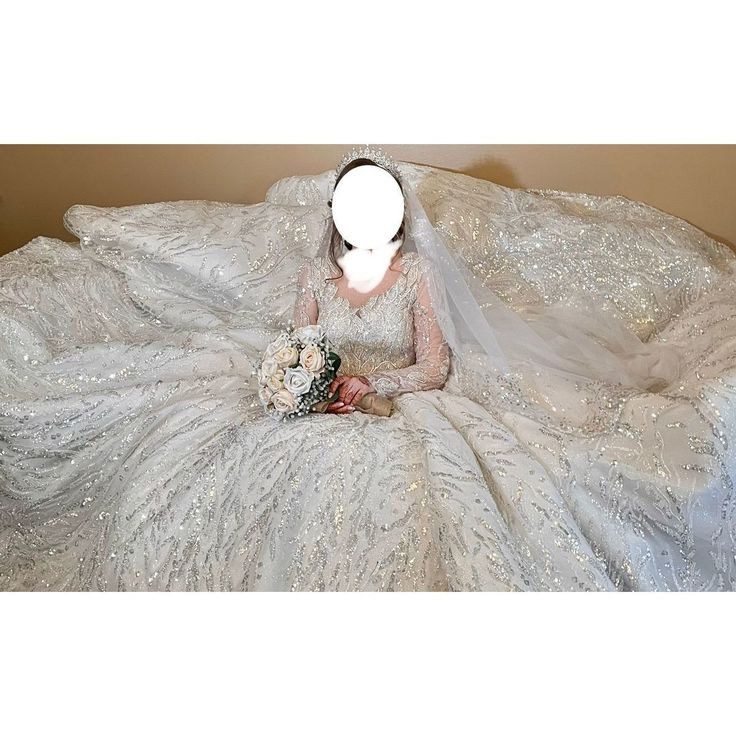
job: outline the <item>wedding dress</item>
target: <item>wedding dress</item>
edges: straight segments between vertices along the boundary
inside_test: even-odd
[[[428,214],[475,276],[531,321],[543,326],[556,313],[561,337],[577,317],[594,332],[606,316],[608,347],[635,331],[644,343],[678,347],[678,373],[646,387],[592,379],[562,380],[551,373],[529,383],[517,375],[484,374],[452,360],[427,296],[433,266],[419,253],[403,253],[398,280],[357,308],[339,294],[320,246],[324,239],[329,174],[279,181],[260,205],[189,202],[118,208],[73,207],[66,215],[66,226],[80,238],[78,245],[40,238],[0,260],[0,590],[715,590],[736,588],[735,466],[736,304],[733,254],[684,222],[628,200],[508,189],[455,174],[406,165]],[[264,415],[256,394],[255,366],[264,348],[289,321],[322,324],[342,357],[341,372],[366,375],[376,391],[394,400],[392,416],[315,414],[282,423]]]

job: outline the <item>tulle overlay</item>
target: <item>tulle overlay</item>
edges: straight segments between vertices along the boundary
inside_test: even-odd
[[[736,393],[736,256],[680,219],[623,198],[512,190],[457,174],[403,164],[429,216],[472,278],[476,295],[489,289],[545,337],[577,345],[581,375],[519,369],[503,374],[485,369],[482,356],[449,356],[425,297],[433,269],[419,254],[407,254],[395,286],[357,311],[337,297],[327,278],[331,264],[318,255],[328,222],[329,174],[278,181],[261,204],[249,206],[210,202],[172,202],[121,208],[72,207],[64,221],[79,243],[40,238],[0,260],[0,589],[25,590],[716,590],[736,588],[736,523],[733,490]],[[346,372],[362,373],[395,404],[392,417],[319,414],[279,423],[262,414],[254,371],[263,349],[290,321],[323,323],[340,350]]]

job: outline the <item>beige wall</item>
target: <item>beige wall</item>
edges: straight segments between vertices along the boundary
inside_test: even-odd
[[[63,212],[74,203],[110,206],[178,199],[204,199],[253,203],[262,201],[269,184],[286,175],[317,173],[334,166],[350,144],[322,146],[318,145],[90,146],[0,146],[0,255],[20,246],[39,234],[73,240],[62,226]],[[643,201],[684,218],[736,249],[736,146],[404,145],[388,145],[383,147],[398,158],[463,172],[510,186],[624,195]]]

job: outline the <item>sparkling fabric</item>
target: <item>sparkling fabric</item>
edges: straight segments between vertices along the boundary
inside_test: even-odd
[[[29,590],[716,590],[736,588],[735,464],[736,302],[733,254],[684,222],[627,199],[512,190],[447,172],[412,167],[426,211],[478,278],[521,312],[566,315],[589,313],[624,322],[645,340],[671,345],[682,358],[676,378],[645,392],[609,382],[564,382],[542,376],[531,386],[515,375],[485,381],[449,360],[422,292],[429,269],[413,256],[391,290],[354,310],[324,278],[330,266],[316,255],[325,232],[327,175],[280,181],[260,205],[189,202],[118,208],[72,207],[65,220],[79,244],[39,238],[0,261],[0,589]],[[263,415],[256,394],[255,365],[265,346],[291,320],[323,323],[339,347],[348,370],[368,374],[377,389],[395,399],[393,416],[315,415],[280,424]]]

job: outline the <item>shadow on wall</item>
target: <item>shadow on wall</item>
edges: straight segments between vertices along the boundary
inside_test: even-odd
[[[489,181],[510,188],[523,188],[522,183],[518,179],[515,173],[507,163],[497,159],[490,158],[482,160],[459,172],[468,176]]]
[[[489,158],[474,163],[470,166],[462,169],[455,169],[432,164],[432,168],[452,173],[456,173],[491,182],[505,187],[514,188],[523,188],[514,171],[506,162],[498,159]],[[422,166],[429,166],[425,162],[417,161],[407,161],[410,163]]]

